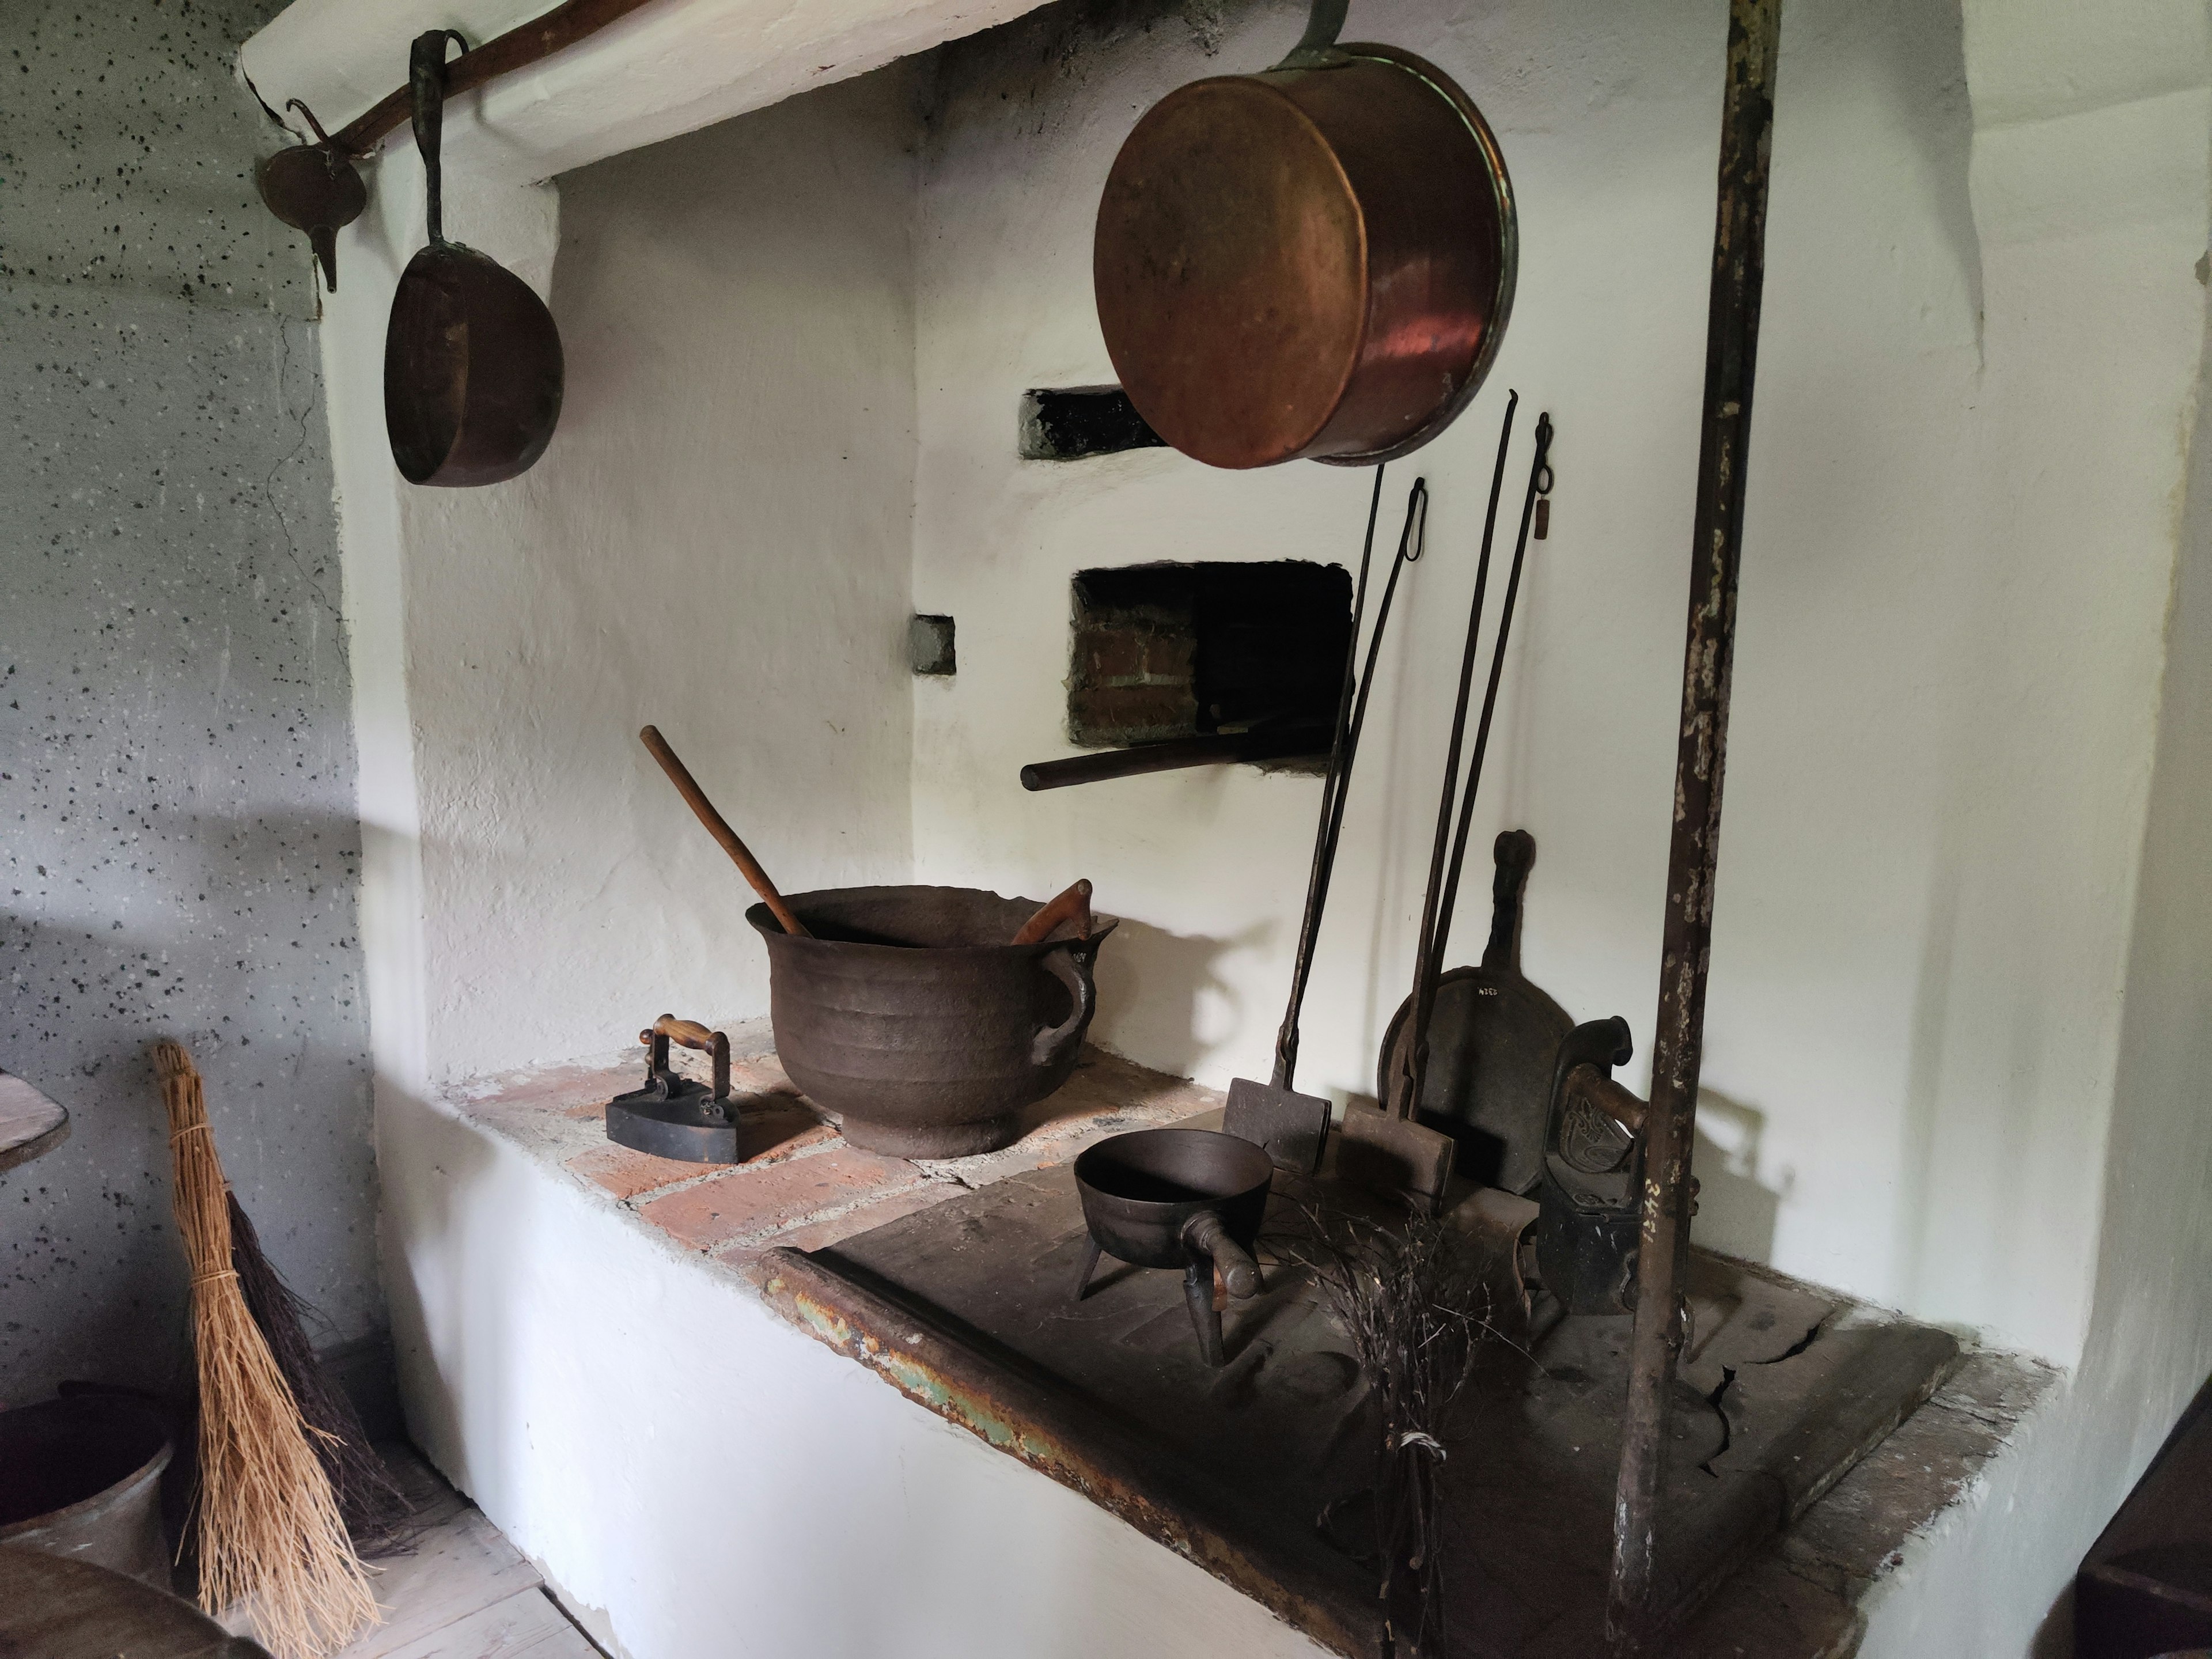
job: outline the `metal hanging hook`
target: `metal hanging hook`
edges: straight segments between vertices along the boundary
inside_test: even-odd
[[[296,109],[301,112],[319,143],[329,147],[332,141],[311,109],[303,100],[295,97],[288,100],[284,106],[287,111]]]
[[[1328,69],[1341,66],[1352,60],[1335,44],[1346,20],[1348,0],[1312,0],[1307,27],[1303,36],[1290,53],[1273,67],[1276,70]]]
[[[416,38],[410,51],[410,84],[413,97],[412,131],[425,167],[428,235],[432,245],[442,244],[442,183],[441,154],[447,41],[458,43],[465,56],[469,45],[459,32],[447,27],[425,31]]]
[[[1429,496],[1425,477],[1418,477],[1408,494],[1405,526],[1401,535],[1400,558],[1405,564],[1418,562],[1425,552],[1426,520]]]

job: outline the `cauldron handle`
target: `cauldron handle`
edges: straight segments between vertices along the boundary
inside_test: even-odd
[[[1053,949],[1040,957],[1040,964],[1062,981],[1070,991],[1074,1006],[1068,1018],[1058,1026],[1040,1029],[1032,1038],[1031,1063],[1043,1069],[1055,1066],[1080,1036],[1094,1010],[1096,995],[1092,979],[1073,961],[1076,952],[1071,949]]]

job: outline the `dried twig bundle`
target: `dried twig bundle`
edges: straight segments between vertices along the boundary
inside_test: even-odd
[[[1492,1336],[1489,1295],[1458,1235],[1442,1220],[1414,1213],[1386,1224],[1344,1211],[1307,1209],[1307,1236],[1284,1243],[1312,1272],[1352,1348],[1376,1405],[1375,1510],[1384,1618],[1384,1653],[1441,1654],[1444,1640],[1443,1567],[1437,1475],[1448,1454],[1443,1433],[1447,1410],[1474,1375],[1482,1342]]]
[[[376,1605],[301,1416],[264,1337],[247,1310],[233,1259],[228,1191],[206,1117],[200,1078],[182,1046],[165,1040],[155,1046],[155,1060],[170,1121],[174,1171],[174,1208],[189,1262],[200,1402],[198,1522],[201,1605],[212,1613],[250,1600],[259,1637],[282,1659],[325,1659],[377,1618]]]
[[[228,1216],[232,1231],[232,1261],[248,1311],[264,1339],[310,1434],[310,1442],[327,1476],[356,1552],[368,1559],[404,1541],[404,1523],[412,1508],[369,1440],[350,1401],[330,1376],[307,1334],[307,1323],[318,1316],[311,1305],[286,1283],[260,1246],[255,1228],[233,1192],[229,1194]]]

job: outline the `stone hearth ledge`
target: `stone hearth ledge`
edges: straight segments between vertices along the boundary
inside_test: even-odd
[[[732,1031],[732,1045],[757,1050],[732,1059],[732,1092],[744,1106],[745,1164],[709,1168],[653,1158],[611,1145],[604,1135],[605,1103],[638,1085],[642,1066],[636,1056],[531,1070],[446,1091],[437,1105],[525,1154],[547,1176],[574,1185],[811,1336],[988,1444],[1001,1444],[1007,1425],[972,1421],[920,1376],[882,1363],[873,1344],[822,1328],[775,1279],[771,1249],[816,1250],[1016,1174],[1060,1164],[1109,1133],[1187,1120],[1221,1107],[1218,1092],[1089,1047],[1068,1085],[1027,1114],[1023,1136],[1002,1152],[958,1160],[908,1160],[868,1153],[843,1141],[835,1119],[797,1091],[757,1030]],[[2000,1452],[2055,1377],[2046,1367],[2008,1353],[1972,1350],[1935,1395],[1847,1474],[1793,1526],[1759,1550],[1716,1595],[1675,1649],[1686,1659],[1755,1654],[1771,1659],[1827,1659],[1855,1653],[1864,1626],[1860,1604],[1910,1559],[1914,1540],[1936,1533],[1972,1495],[1984,1465]],[[1208,1563],[1170,1527],[1150,1528],[1137,1528],[1204,1568]],[[459,1484],[463,1456],[440,1457]]]

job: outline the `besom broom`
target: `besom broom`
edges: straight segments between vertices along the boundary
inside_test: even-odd
[[[200,1077],[183,1046],[165,1039],[155,1047],[155,1062],[170,1123],[174,1174],[174,1208],[189,1266],[199,1397],[199,1489],[197,1495],[201,1605],[212,1614],[247,1603],[259,1638],[282,1659],[325,1659],[378,1617],[376,1605],[301,1411],[245,1299],[234,1261],[229,1197],[207,1118]]]

